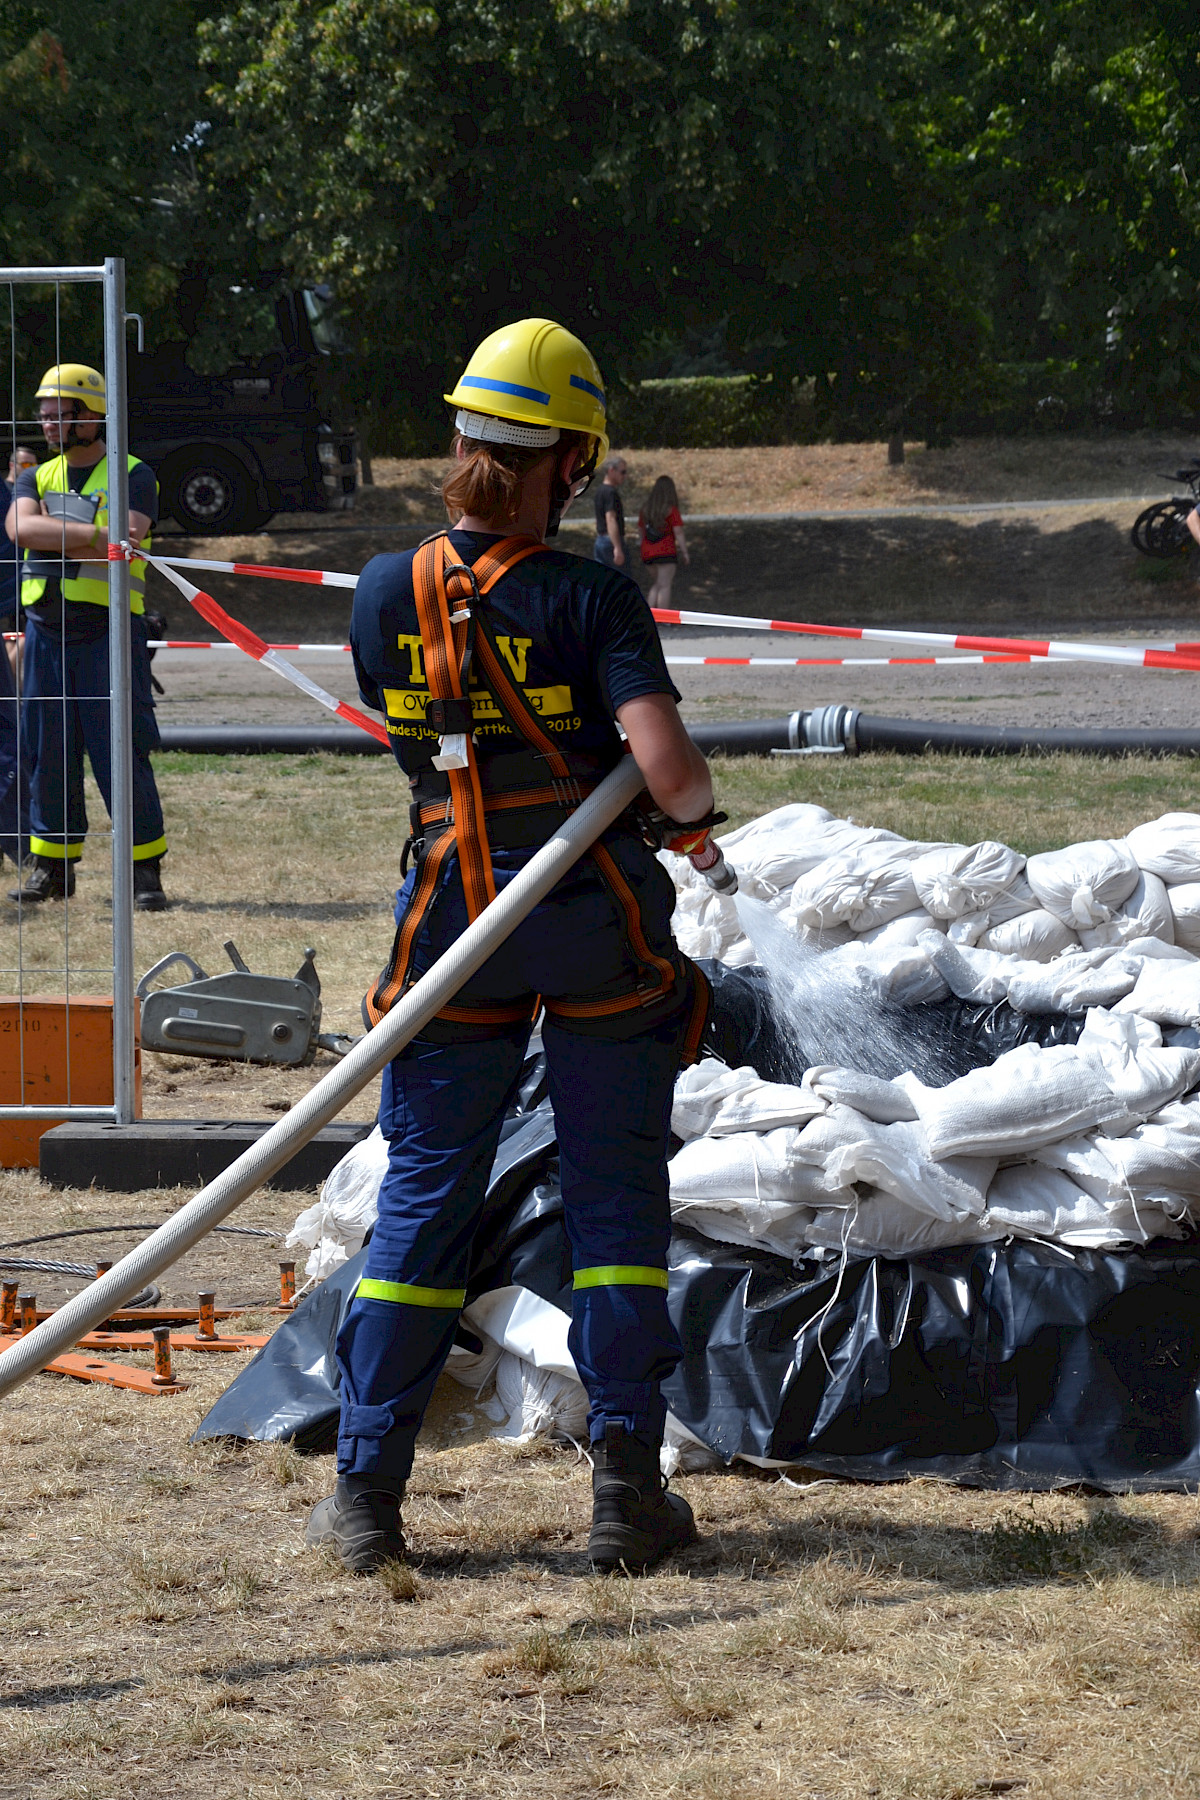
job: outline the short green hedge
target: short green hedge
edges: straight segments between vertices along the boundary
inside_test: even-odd
[[[809,384],[779,384],[744,375],[728,377],[703,376],[642,381],[637,387],[610,390],[610,433],[613,443],[627,447],[720,448],[763,444],[812,441],[816,434]]]

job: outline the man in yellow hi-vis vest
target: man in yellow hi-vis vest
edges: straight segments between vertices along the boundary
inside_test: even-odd
[[[51,452],[50,459],[20,475],[4,529],[22,551],[21,604],[25,626],[22,743],[31,770],[30,841],[32,865],[11,898],[29,903],[64,897],[74,891],[74,862],[81,854],[87,827],[83,780],[85,748],[106,805],[112,810],[108,632],[108,464],[103,432],[106,397],[103,376],[84,364],[59,364],[46,372],[36,394],[39,420]],[[149,758],[159,741],[153,706],[146,630],[143,621],[146,562],[135,558],[130,567],[132,674],[134,873],[134,904],[141,910],[162,910],[166,905],[159,863],[166,850],[161,806]],[[158,508],[157,486],[152,469],[129,457],[129,541],[147,548]]]

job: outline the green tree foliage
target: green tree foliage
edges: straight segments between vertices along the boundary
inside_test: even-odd
[[[564,317],[592,342],[610,381],[639,375],[641,346],[658,331],[700,329],[725,318],[731,353],[741,366],[778,379],[809,374],[911,397],[976,342],[982,329],[957,257],[945,252],[942,203],[923,171],[912,102],[919,88],[896,0],[865,7],[829,0],[802,7],[779,0],[525,0],[520,6],[479,0],[341,0],[319,7],[296,0],[252,0],[203,28],[215,111],[227,124],[219,151],[224,184],[244,194],[267,260],[337,284],[370,354],[372,388],[430,395],[483,332],[517,313]]]
[[[819,413],[871,431],[986,418],[1049,390],[1082,414],[1148,419],[1200,408],[1197,296],[1200,291],[1200,68],[1195,27],[1181,0],[965,0],[951,11],[917,0],[394,0],[117,0],[88,9],[37,0],[0,12],[0,247],[11,262],[127,255],[133,303],[150,315],[151,337],[188,340],[192,361],[209,365],[264,344],[273,329],[269,296],[285,285],[332,280],[358,353],[346,372],[361,402],[393,413],[408,406],[417,437],[443,429],[442,386],[483,332],[522,312],[559,316],[586,336],[615,386],[672,368],[686,342],[761,381],[815,380]]]

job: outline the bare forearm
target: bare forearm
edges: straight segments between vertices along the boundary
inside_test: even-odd
[[[646,780],[646,785],[655,803],[673,819],[686,823],[704,817],[713,807],[713,790],[707,762],[688,736],[672,699],[666,695],[648,695],[627,703],[616,710],[618,721],[626,731],[631,749]]]
[[[94,527],[85,523],[64,521],[39,514],[25,514],[8,526],[10,539],[20,548],[44,552],[64,552],[72,560],[84,560],[89,551],[96,555],[96,536]],[[98,553],[102,556],[107,555],[107,540],[100,533],[105,548]]]
[[[1199,546],[1200,544],[1200,509],[1193,509],[1186,517],[1185,523],[1188,530]]]

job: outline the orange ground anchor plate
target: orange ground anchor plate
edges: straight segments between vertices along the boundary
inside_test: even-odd
[[[45,1366],[44,1372],[59,1374],[87,1382],[92,1382],[149,1395],[163,1395],[179,1393],[187,1389],[187,1382],[157,1383],[151,1370],[126,1366],[102,1360],[86,1353],[70,1352],[55,1358]],[[0,1348],[6,1348],[19,1340],[20,1334],[0,1336]]]

